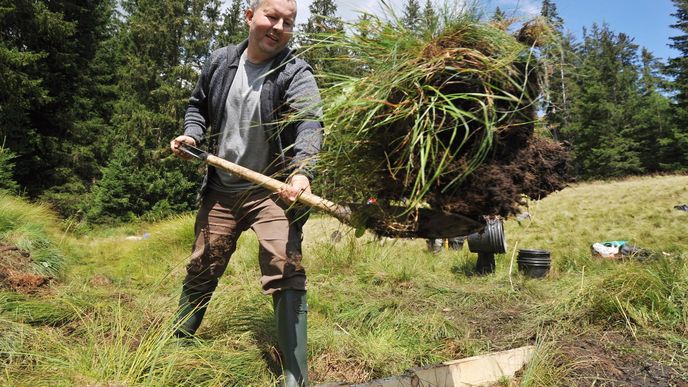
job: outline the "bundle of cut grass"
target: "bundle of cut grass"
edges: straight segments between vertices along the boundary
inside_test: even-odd
[[[532,45],[527,45],[494,24],[480,22],[473,16],[465,14],[442,27],[441,34],[421,34],[407,30],[399,23],[368,15],[354,27],[355,32],[327,39],[328,47],[338,46],[353,66],[359,71],[354,75],[331,75],[331,84],[324,89],[326,133],[325,147],[320,157],[321,188],[325,195],[340,201],[359,202],[374,196],[379,202],[401,204],[411,210],[424,205],[477,219],[485,215],[509,216],[516,213],[525,196],[537,199],[564,187],[566,152],[560,144],[542,135],[535,134],[537,99],[539,95],[538,63]],[[520,33],[533,41],[532,33]],[[533,31],[533,24],[528,24],[529,32]]]

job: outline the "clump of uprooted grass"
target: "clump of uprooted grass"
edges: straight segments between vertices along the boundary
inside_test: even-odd
[[[565,152],[559,145],[545,139],[533,140],[536,100],[539,93],[537,69],[539,65],[531,48],[495,25],[482,22],[472,13],[465,12],[442,25],[435,33],[420,33],[408,29],[397,19],[386,19],[373,15],[351,28],[353,32],[322,39],[329,47],[338,46],[353,67],[359,70],[353,75],[330,74],[330,84],[323,91],[325,104],[326,144],[320,156],[321,188],[328,196],[339,200],[360,202],[370,197],[401,203],[412,209],[424,203],[475,218],[489,214],[512,215],[523,196],[540,197],[563,187],[562,173]]]

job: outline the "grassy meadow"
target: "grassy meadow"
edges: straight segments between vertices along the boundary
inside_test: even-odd
[[[357,239],[352,230],[325,216],[314,215],[307,225],[304,254],[309,280],[309,362],[311,383],[343,382],[356,383],[403,373],[406,369],[532,344],[537,348],[535,357],[515,379],[501,381],[502,385],[544,386],[563,385],[688,385],[688,213],[672,207],[688,203],[688,176],[659,176],[575,184],[528,206],[529,219],[506,221],[507,254],[498,255],[496,273],[482,277],[474,274],[475,255],[465,246],[459,251],[427,252],[424,240],[380,240],[368,234]],[[173,386],[268,386],[274,384],[280,373],[270,297],[262,296],[258,280],[257,243],[252,233],[244,234],[208,310],[197,340],[190,344],[171,339],[173,317],[193,236],[193,213],[153,224],[133,224],[117,228],[74,232],[74,226],[59,220],[46,208],[6,195],[0,197],[0,255],[11,245],[30,254],[32,263],[24,271],[50,278],[49,284],[27,292],[12,290],[0,273],[0,385],[21,386]],[[552,252],[552,269],[545,279],[531,279],[519,273],[516,266],[517,249],[545,249]],[[591,257],[591,243],[622,239],[647,251],[645,256],[610,259]],[[126,238],[149,233],[147,239]],[[331,238],[334,232],[343,234],[341,240]]]

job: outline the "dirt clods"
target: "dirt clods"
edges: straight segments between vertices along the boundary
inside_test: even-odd
[[[49,277],[32,273],[32,260],[29,252],[23,250],[15,246],[0,243],[0,288],[8,289],[19,293],[28,294],[36,293],[48,287],[52,279]]]

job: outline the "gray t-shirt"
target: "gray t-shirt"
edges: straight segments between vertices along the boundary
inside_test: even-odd
[[[257,172],[264,172],[269,162],[269,143],[261,119],[260,98],[264,77],[271,67],[272,61],[259,64],[254,64],[248,61],[245,50],[240,58],[238,68],[225,103],[226,124],[220,134],[218,152],[218,156],[229,161],[245,167]],[[254,188],[256,185],[222,170],[216,169],[215,175],[210,177],[210,185],[213,189],[223,192],[239,192]]]

